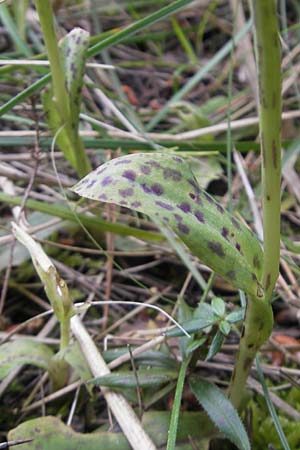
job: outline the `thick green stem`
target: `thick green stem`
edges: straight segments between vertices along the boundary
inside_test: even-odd
[[[263,223],[264,231],[264,259],[261,283],[264,290],[264,296],[261,300],[254,298],[248,298],[245,321],[235,366],[229,389],[229,395],[234,405],[238,408],[242,397],[242,392],[245,386],[248,375],[257,352],[271,334],[273,323],[273,315],[270,303],[271,295],[279,273],[280,241],[280,198],[281,164],[281,72],[279,34],[276,4],[276,0],[252,0],[252,6],[255,29],[255,41],[259,89],[259,105],[260,135],[262,158]]]
[[[229,389],[229,397],[236,408],[238,408],[243,397],[243,392],[246,384],[247,378],[257,352],[269,337],[273,327],[273,314],[272,309],[268,302],[262,301],[254,298],[250,298],[247,305],[245,321],[243,326],[239,349]]]
[[[264,237],[264,261],[262,283],[267,300],[271,295],[279,274],[280,238],[280,194],[281,172],[281,59],[276,0],[252,0],[253,13],[255,26],[256,50],[259,86],[260,112],[260,135],[262,158],[263,217]]]
[[[68,347],[70,339],[70,319],[69,317],[61,321],[60,322],[60,350],[63,350]]]
[[[60,115],[66,124],[69,116],[69,110],[68,95],[65,86],[65,78],[55,32],[53,20],[53,11],[49,0],[35,0],[36,8],[38,13],[48,57],[50,64],[52,78],[53,90],[55,97],[55,101]]]

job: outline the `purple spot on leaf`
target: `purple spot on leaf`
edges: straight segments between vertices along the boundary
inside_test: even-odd
[[[205,220],[202,212],[198,211],[196,211],[195,214],[195,216],[199,222],[204,223],[205,223]]]
[[[115,163],[114,161],[114,165],[124,165],[129,164],[131,163],[131,159],[121,159],[117,160]]]
[[[241,247],[239,243],[235,243],[237,244],[235,246],[238,251],[241,252]]]
[[[179,163],[183,163],[184,162],[182,158],[175,156],[173,156],[172,159],[177,162]]]
[[[106,167],[101,166],[96,170],[96,174],[99,175],[105,171],[106,169]]]
[[[113,180],[111,176],[107,176],[102,180],[101,184],[102,186],[106,186],[110,184],[111,184],[112,180]]]
[[[165,168],[163,171],[163,175],[165,179],[171,178],[173,181],[180,181],[182,177],[181,173],[179,171],[169,168]]]
[[[191,211],[191,208],[189,203],[183,202],[179,205],[178,204],[178,208],[182,210],[183,212],[187,213]]]
[[[155,201],[155,203],[157,206],[161,206],[160,207],[165,209],[168,210],[172,211],[174,209],[172,205],[166,203],[161,201]]]
[[[182,216],[179,215],[175,213],[174,216],[175,220],[179,222],[181,222],[183,220]]]
[[[132,203],[131,204],[132,209],[133,208],[137,208],[141,206],[141,202],[137,201],[136,201]]]
[[[95,179],[91,180],[90,183],[85,187],[88,189],[90,189],[93,185],[94,187],[94,184],[98,181]]]
[[[229,232],[228,228],[224,227],[223,226],[221,233],[223,237],[227,239],[228,237]]]
[[[153,160],[149,160],[151,161],[146,161],[146,165],[147,164],[152,167],[155,168],[160,168],[161,166],[159,163]]]
[[[103,193],[104,194],[100,194],[98,198],[100,200],[107,200],[107,195]]]
[[[127,170],[123,172],[122,176],[127,179],[131,181],[135,181],[136,177],[136,173],[132,170]]]
[[[214,253],[220,257],[223,258],[225,257],[225,253],[221,244],[222,243],[220,243],[216,241],[209,241],[208,244],[208,248]]]
[[[141,185],[141,186],[144,192],[146,193],[150,193],[152,192],[151,188],[144,183],[142,184]]]
[[[141,172],[146,175],[149,175],[151,172],[151,167],[144,165],[142,165],[141,168]]]
[[[190,230],[189,229],[186,225],[182,223],[178,223],[178,229],[181,233],[185,234],[189,234]]]
[[[124,189],[119,189],[119,194],[123,197],[128,197],[133,195],[134,190],[131,188],[128,188]]]
[[[159,184],[158,183],[154,183],[151,187],[152,192],[156,195],[158,196],[162,195],[164,191],[163,187]]]

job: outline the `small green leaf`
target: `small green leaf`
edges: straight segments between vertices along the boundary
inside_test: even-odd
[[[80,378],[81,381],[86,382],[92,378],[92,374],[87,363],[85,358],[77,341],[72,343],[66,348],[60,352],[65,361],[72,367],[74,371],[76,376]],[[92,392],[92,388],[89,386],[86,387],[90,390],[90,395]]]
[[[194,310],[193,319],[185,322],[181,323],[182,327],[188,332],[191,333],[197,332],[217,323],[219,320],[219,316],[215,315],[210,305],[203,303],[204,304],[199,304],[195,311]],[[179,328],[174,328],[174,329],[167,331],[166,334],[168,336],[182,336],[182,332]]]
[[[225,211],[223,207],[204,191],[200,188],[189,164],[182,158],[174,154],[152,153],[129,155],[114,159],[104,164],[81,180],[72,190],[80,195],[95,200],[118,204],[141,212],[157,218],[164,224],[170,227],[192,251],[198,257],[206,264],[236,287],[255,297],[262,297],[263,293],[260,283],[262,264],[262,251],[259,241],[242,223]]]
[[[172,380],[177,379],[178,375],[178,371],[168,371],[164,370],[162,371],[150,369],[148,370],[137,370],[137,378],[132,371],[128,372],[120,372],[108,374],[94,379],[90,381],[92,384],[114,388],[125,388],[146,387],[155,386],[167,383]]]
[[[245,315],[245,311],[244,309],[240,309],[236,311],[234,311],[230,313],[226,316],[226,320],[231,323],[235,323],[244,320]]]
[[[193,340],[188,343],[186,350],[186,354],[188,355],[191,353],[192,353],[206,342],[207,338],[208,337],[204,336],[198,339]]]
[[[250,442],[244,427],[238,414],[228,399],[219,388],[205,380],[201,379],[192,379],[190,382],[191,389],[196,397],[211,419],[224,435],[241,450],[251,450]]]
[[[193,309],[187,304],[183,298],[180,298],[178,312],[178,319],[179,323],[185,323],[192,319],[193,315]],[[191,339],[185,336],[182,336],[179,340],[179,345],[181,353],[183,358],[188,354],[187,347],[191,343]]]
[[[222,334],[226,336],[230,333],[231,327],[229,323],[228,324],[227,320],[224,320],[220,322],[219,327],[220,330]]]
[[[223,317],[224,316],[226,307],[225,308],[225,303],[222,298],[216,297],[215,296],[212,300],[211,304],[212,308],[217,315],[221,317]]]
[[[48,370],[51,359],[55,353],[46,345],[35,341],[25,340],[17,340],[0,345],[0,380],[6,377],[10,371],[20,365],[27,364],[33,365],[45,370]]]
[[[223,343],[224,337],[222,333],[218,330],[213,339],[207,355],[206,358],[207,361],[213,358],[221,349]]]

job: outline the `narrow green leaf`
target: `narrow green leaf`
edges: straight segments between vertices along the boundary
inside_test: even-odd
[[[231,327],[229,323],[228,324],[227,320],[223,320],[219,325],[219,328],[222,334],[226,336],[230,333],[231,329]]]
[[[46,370],[49,368],[49,364],[51,359],[54,354],[52,350],[46,345],[35,341],[25,340],[17,340],[0,345],[0,380],[6,377],[10,371],[20,365],[26,364],[30,364]]]
[[[189,358],[184,359],[181,365],[180,371],[178,377],[175,395],[174,402],[171,415],[170,426],[168,434],[167,450],[174,450],[176,442],[178,427],[182,395],[188,365],[190,361],[190,356]]]
[[[256,366],[259,379],[260,382],[262,386],[265,400],[269,411],[278,435],[284,450],[291,450],[285,434],[282,428],[280,421],[273,403],[270,397],[269,391],[264,376],[259,360],[259,356],[256,356]]]
[[[230,322],[231,323],[235,323],[244,320],[245,314],[245,309],[240,309],[236,311],[234,311],[230,313],[226,316],[226,321]]]
[[[142,387],[147,387],[156,386],[167,383],[172,380],[177,379],[178,375],[178,371],[170,371],[164,370],[160,371],[156,369],[151,369],[147,370],[137,370],[137,379],[133,371],[127,372],[119,372],[113,373],[96,378],[90,381],[92,384],[114,388],[136,388],[137,386]]]
[[[190,382],[191,389],[196,397],[211,419],[224,435],[241,450],[251,450],[250,442],[244,427],[238,414],[228,399],[219,388],[205,380],[201,379],[192,379]]]
[[[172,370],[177,369],[178,365],[175,359],[168,354],[162,351],[154,350],[150,350],[144,352],[141,354],[135,356],[135,361],[140,365],[155,367],[159,367]],[[119,357],[125,354],[128,354],[128,348],[116,348],[104,351],[103,356],[106,362],[110,362]],[[137,347],[132,346],[132,351]]]
[[[115,203],[147,214],[152,217],[156,217],[173,230],[192,251],[196,255],[206,264],[236,287],[255,297],[262,297],[263,293],[259,281],[261,275],[262,257],[262,251],[259,241],[244,225],[231,215],[207,193],[200,188],[188,163],[183,158],[170,154],[156,153],[145,154],[141,153],[117,158],[104,164],[81,180],[73,189],[79,195],[104,202]]]
[[[191,321],[193,316],[193,309],[187,304],[183,298],[180,298],[178,303],[178,319],[179,323],[185,323]],[[179,346],[183,359],[187,354],[187,349],[188,345],[194,340],[184,336],[182,336],[179,340]]]
[[[199,338],[194,340],[190,340],[186,348],[186,352],[188,356],[190,354],[192,353],[206,342],[207,338],[206,336],[203,336]]]
[[[222,333],[218,330],[215,335],[210,346],[206,357],[206,361],[208,361],[214,357],[221,349],[223,343],[224,337]]]
[[[225,303],[222,298],[216,297],[215,296],[212,300],[211,304],[212,308],[217,315],[221,317],[224,316],[225,312]]]
[[[209,348],[208,355],[207,353],[206,360],[208,361],[214,357],[221,349],[223,343],[224,337],[222,333],[218,330],[213,339],[211,344]]]
[[[60,352],[62,357],[73,369],[76,376],[79,377],[81,381],[86,382],[92,378],[92,374],[80,347],[77,341],[72,343],[66,348]],[[92,386],[87,386],[88,390],[92,393]]]
[[[203,303],[204,304],[199,304],[193,315],[193,319],[186,321],[182,322],[181,325],[188,333],[192,333],[197,332],[206,328],[213,325],[219,321],[219,317],[214,313],[210,305]],[[166,336],[182,336],[182,332],[179,328],[175,328],[166,332]]]

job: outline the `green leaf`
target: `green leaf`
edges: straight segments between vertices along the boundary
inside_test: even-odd
[[[226,316],[226,321],[230,322],[231,323],[235,323],[244,320],[245,315],[245,311],[244,309],[240,309],[236,311],[234,311],[230,313]]]
[[[211,304],[212,308],[217,315],[221,317],[223,317],[225,313],[225,303],[222,298],[216,297],[215,296],[212,300]]]
[[[222,334],[226,336],[230,333],[231,327],[229,323],[228,324],[227,320],[224,320],[220,322],[219,327],[220,330]]]
[[[191,320],[192,320],[193,314],[193,309],[187,304],[183,298],[180,298],[178,310],[178,319],[179,323],[185,323]],[[183,358],[188,354],[187,352],[187,348],[189,344],[191,344],[192,339],[191,339],[186,336],[182,336],[179,340],[179,345],[181,353],[183,357]]]
[[[206,336],[204,336],[197,339],[191,341],[190,339],[190,343],[187,345],[186,352],[188,356],[191,352],[192,353],[206,342],[207,339]]]
[[[220,350],[222,346],[224,338],[223,334],[218,330],[213,339],[207,355],[206,358],[207,361],[213,358]]]
[[[139,365],[144,365],[154,367],[159,367],[172,370],[178,369],[178,365],[175,359],[168,354],[167,354],[162,351],[154,350],[150,350],[144,352],[141,354],[135,356],[135,360]],[[125,354],[128,354],[128,348],[122,347],[124,348],[116,348],[104,351],[103,356],[106,362],[110,362],[119,357]],[[132,346],[132,352],[136,347]]]
[[[182,322],[181,325],[187,332],[192,333],[197,332],[206,328],[213,325],[219,321],[219,317],[214,313],[210,305],[203,303],[204,304],[199,304],[195,311],[194,310],[193,319],[188,321]],[[177,328],[172,329],[166,332],[166,336],[180,336],[183,334],[181,330]]]
[[[92,384],[114,388],[133,388],[138,386],[141,387],[147,387],[160,385],[168,382],[177,378],[179,373],[176,371],[168,371],[164,370],[162,371],[151,369],[147,370],[137,370],[137,378],[133,371],[127,372],[120,372],[108,374],[91,380]]]
[[[62,151],[67,159],[74,169],[82,176],[88,172],[91,168],[89,164],[78,133],[79,117],[81,101],[81,94],[85,64],[89,42],[89,33],[80,28],[75,28],[64,37],[60,43],[60,53],[65,75],[65,81],[68,98],[70,117],[61,117],[56,104],[52,86],[45,89],[42,95],[42,101],[48,124],[52,132],[56,137],[56,143]]]
[[[82,450],[86,449],[91,450],[130,450],[131,448],[123,434],[119,432],[95,431],[86,434],[75,432],[72,428],[67,426],[59,419],[55,417],[49,416],[30,420],[19,425],[8,433],[8,440],[15,440],[27,438],[33,439],[33,442],[22,444],[22,450]],[[190,444],[189,436],[193,436],[193,442],[197,443],[197,449],[202,450],[208,449],[204,444],[204,441],[213,431],[211,424],[203,412],[185,412],[180,414],[177,440],[184,447],[178,446],[176,450],[190,448]],[[142,423],[144,428],[158,448],[165,446],[167,439],[171,413],[168,411],[153,411],[143,413]],[[187,448],[185,444],[189,444]]]
[[[20,365],[28,364],[33,365],[45,370],[48,370],[51,359],[54,354],[52,350],[46,345],[35,341],[25,340],[17,340],[0,345],[0,380],[4,379],[9,373],[13,369]]]
[[[250,442],[244,427],[238,414],[228,399],[219,388],[205,380],[201,379],[191,379],[190,384],[192,391],[211,419],[224,435],[241,450],[251,450]]]
[[[60,352],[64,360],[72,367],[74,371],[76,376],[80,378],[81,381],[86,382],[92,378],[92,374],[84,356],[79,345],[77,341],[72,343],[66,348]],[[92,393],[92,386],[87,385],[88,390]]]
[[[255,297],[262,297],[263,293],[259,281],[261,276],[262,258],[262,251],[259,241],[242,223],[225,211],[223,207],[204,191],[200,188],[189,164],[182,158],[175,155],[159,153],[151,154],[140,153],[117,158],[104,164],[81,180],[73,189],[79,195],[96,200],[118,204],[141,212],[157,218],[172,229],[192,251],[197,256],[206,264],[236,287]]]

